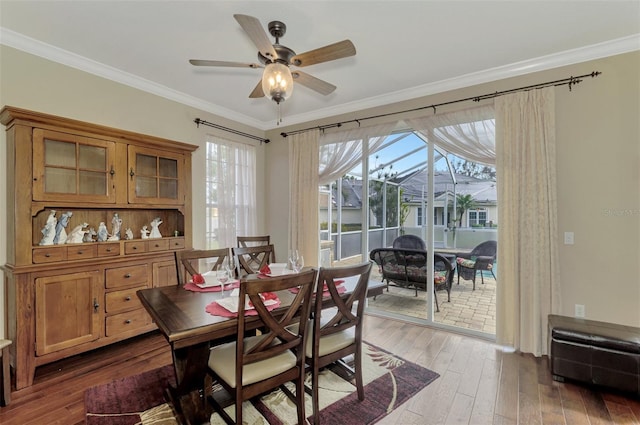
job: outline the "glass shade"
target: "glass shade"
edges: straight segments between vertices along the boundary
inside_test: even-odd
[[[291,94],[293,90],[293,80],[291,72],[287,65],[276,63],[267,64],[265,68],[262,80],[262,86],[264,95],[278,103],[279,103],[287,99]]]

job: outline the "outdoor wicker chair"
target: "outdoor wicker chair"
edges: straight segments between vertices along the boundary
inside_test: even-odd
[[[490,240],[483,242],[478,245],[469,253],[457,253],[456,266],[458,274],[458,285],[460,282],[460,277],[467,280],[472,280],[473,284],[473,290],[475,290],[476,273],[480,271],[482,285],[484,284],[483,271],[490,271],[495,280],[496,277],[493,271],[494,262],[496,261],[497,249],[497,241]]]

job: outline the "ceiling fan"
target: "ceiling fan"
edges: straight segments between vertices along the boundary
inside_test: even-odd
[[[234,17],[247,34],[258,49],[258,59],[260,63],[247,63],[211,60],[204,60],[192,59],[188,61],[193,65],[197,66],[265,68],[262,78],[250,94],[248,98],[259,98],[265,95],[279,104],[288,98],[292,93],[294,81],[323,95],[328,95],[335,90],[336,86],[296,69],[292,71],[289,66],[303,67],[356,55],[355,45],[349,40],[345,40],[299,54],[287,47],[280,44],[280,39],[286,32],[286,25],[279,21],[273,21],[268,24],[269,33],[275,38],[276,43],[272,44],[258,19],[249,15],[235,14]]]

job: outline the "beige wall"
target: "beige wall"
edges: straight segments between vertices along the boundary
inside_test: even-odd
[[[278,130],[267,134],[272,141],[267,158],[277,158],[278,164],[286,165],[287,141],[279,136],[281,132],[420,107],[589,73],[599,71],[604,74],[594,79],[589,78],[569,91],[567,86],[556,87],[556,102],[558,209],[558,249],[561,267],[561,313],[573,316],[575,304],[585,304],[586,318],[640,326],[640,63],[640,51],[503,80],[422,98],[390,106]],[[278,185],[268,181],[267,190],[275,195],[267,206],[271,216],[286,203],[286,196],[275,193]],[[266,223],[271,232],[286,232],[286,222],[275,219]],[[439,112],[476,106],[472,101],[439,108]],[[575,233],[575,245],[563,245],[563,234],[568,231]],[[271,171],[271,177],[277,172],[286,180],[285,169]]]
[[[216,134],[231,140],[257,145],[258,209],[264,209],[265,144],[205,126],[195,127],[194,119],[199,118],[262,137],[263,132],[163,98],[71,68],[4,46],[0,44],[0,107],[8,105],[170,139],[201,146],[192,155],[193,219],[193,243],[196,248],[204,247],[205,174],[205,139],[207,134]],[[6,194],[6,179],[4,175],[6,168],[5,132],[3,127],[0,133],[0,169],[3,173],[0,178],[0,234],[4,233],[6,222],[5,202]],[[2,276],[0,311],[0,336],[5,336],[4,276]],[[6,264],[6,240],[0,237],[0,264]],[[259,216],[258,229],[265,233],[265,216]]]
[[[558,243],[561,265],[562,295],[562,314],[572,315],[576,304],[585,304],[587,318],[640,326],[640,119],[639,97],[640,52],[627,54],[440,94],[349,115],[347,119],[406,109],[597,71],[603,72],[603,76],[580,83],[570,94],[567,87],[556,88],[557,109],[559,228]],[[216,130],[205,127],[196,128],[193,119],[198,117],[260,136],[262,132],[177,103],[0,45],[0,105],[9,105],[125,129],[203,146],[206,133],[214,134]],[[287,250],[288,215],[288,140],[278,134],[294,129],[284,127],[268,132],[271,144],[258,146],[258,206],[261,211],[259,229],[271,234],[281,261]],[[204,225],[204,149],[198,149],[193,155],[193,205],[194,247],[204,247],[204,234],[198,230]],[[575,232],[575,245],[562,245],[564,231]],[[0,237],[0,263],[4,264],[6,257],[6,241]],[[298,126],[302,128],[338,121],[344,116]],[[4,335],[4,300],[0,304],[0,335]],[[227,133],[217,134],[249,144],[254,141]],[[6,178],[0,177],[0,201],[6,196]],[[6,153],[3,146],[0,150],[0,169],[6,169]],[[4,202],[0,202],[0,223],[7,223]],[[441,111],[474,106],[468,103],[437,109]],[[6,144],[3,130],[0,134],[0,144]]]

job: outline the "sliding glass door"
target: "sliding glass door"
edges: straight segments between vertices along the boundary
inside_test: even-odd
[[[388,291],[370,301],[368,308],[372,312],[445,327],[453,327],[484,335],[495,334],[495,282],[488,278],[473,291],[471,282],[461,278],[459,285],[455,269],[458,252],[470,251],[479,238],[498,239],[495,228],[496,218],[495,175],[479,177],[467,172],[475,167],[470,161],[452,155],[435,146],[429,146],[428,139],[417,133],[410,131],[390,135],[368,153],[364,147],[360,163],[331,184],[320,187],[320,221],[323,258],[331,258],[333,264],[347,264],[368,260],[370,252],[375,248],[392,247],[394,239],[402,235],[413,235],[425,242],[427,252],[436,253],[450,262],[454,271],[446,287],[438,285],[434,296],[433,279],[426,279],[420,284],[411,284],[397,278],[390,281]],[[438,276],[442,272],[440,263],[435,266],[432,255],[420,267],[425,276]],[[376,265],[373,269],[372,280],[385,280],[382,268]],[[471,195],[475,202],[458,203],[463,195]],[[484,290],[492,286],[493,296]],[[478,325],[480,316],[482,312],[482,325]],[[483,198],[473,197],[481,193]]]

